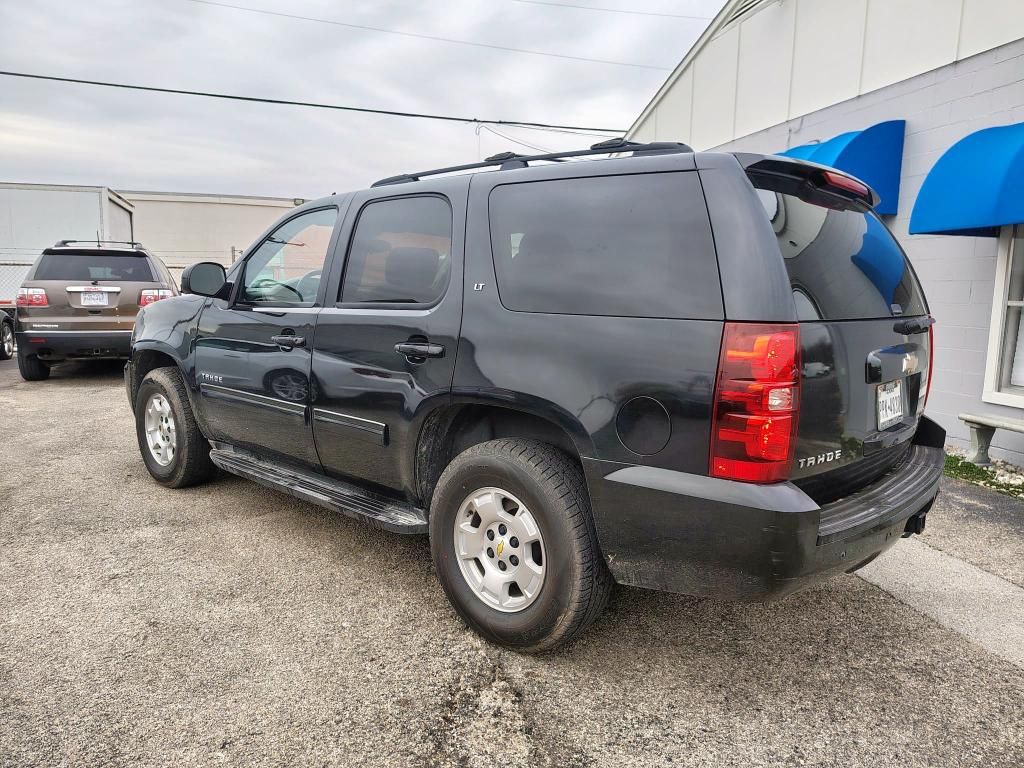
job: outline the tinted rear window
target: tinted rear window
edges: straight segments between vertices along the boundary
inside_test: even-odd
[[[492,247],[502,304],[511,310],[565,314],[710,319],[723,317],[718,270],[706,208],[696,173],[659,173],[543,181],[498,186],[490,194],[489,207]]]
[[[874,213],[855,210],[838,210],[807,202],[795,196],[764,189],[757,189],[776,236],[793,290],[799,320],[805,321],[886,318],[894,316],[927,314],[927,306],[917,280],[899,244]]]
[[[89,282],[95,280],[143,282],[155,282],[155,277],[146,257],[127,254],[98,254],[50,253],[42,255],[33,276],[34,280],[79,281]]]

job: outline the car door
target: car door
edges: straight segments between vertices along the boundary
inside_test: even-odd
[[[324,468],[329,475],[411,495],[415,486],[414,458],[419,427],[428,413],[449,400],[462,307],[462,265],[467,179],[448,179],[372,190],[355,197],[339,249],[346,253],[333,280],[332,297],[319,316],[312,362],[314,388],[312,411],[314,439]]]
[[[200,394],[200,406],[211,438],[252,450],[269,459],[289,461],[317,471],[321,469],[313,442],[309,417],[311,352],[317,315],[322,302],[322,280],[327,254],[332,251],[338,215],[338,208],[331,206],[297,212],[284,221],[247,254],[229,300],[212,299],[199,320],[195,353],[195,375]]]

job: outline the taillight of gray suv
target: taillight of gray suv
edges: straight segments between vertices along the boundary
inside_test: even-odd
[[[613,582],[729,600],[774,599],[837,573],[858,569],[906,535],[920,533],[939,486],[945,432],[924,415],[932,369],[932,319],[912,266],[872,208],[877,196],[859,180],[817,165],[771,156],[693,152],[683,145],[612,142],[575,152],[526,157],[506,153],[478,164],[403,175],[298,207],[261,237],[227,273],[215,263],[196,264],[183,275],[183,295],[142,311],[125,376],[143,460],[156,481],[175,488],[207,480],[217,467],[398,533],[429,534],[437,577],[459,616],[489,640],[529,652],[553,648],[577,636],[602,611]]]
[[[51,365],[70,359],[127,358],[136,316],[142,307],[177,294],[175,283],[162,261],[137,243],[64,241],[43,251],[33,265],[18,292],[16,310],[19,369],[24,379],[32,381],[48,378]]]

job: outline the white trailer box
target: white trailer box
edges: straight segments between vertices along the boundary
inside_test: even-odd
[[[13,308],[17,291],[34,260],[42,250],[64,239],[130,241],[134,239],[134,206],[119,194],[105,187],[0,183],[0,309]]]

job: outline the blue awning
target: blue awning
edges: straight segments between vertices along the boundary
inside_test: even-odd
[[[997,235],[997,227],[1024,222],[1024,122],[1012,125],[987,128],[969,135],[950,147],[938,160],[926,178],[916,199],[909,227],[910,234]]]
[[[796,146],[778,154],[833,167],[859,178],[870,185],[879,194],[880,202],[874,209],[881,214],[896,214],[898,204],[905,125],[904,120],[894,120],[877,124],[863,130],[844,133],[823,142]]]

